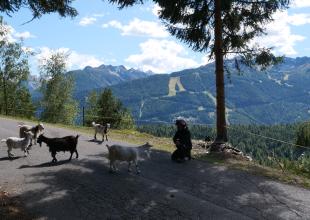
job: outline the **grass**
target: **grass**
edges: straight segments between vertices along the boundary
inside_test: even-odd
[[[291,173],[288,171],[283,172],[281,169],[266,167],[258,164],[253,161],[249,161],[239,160],[232,158],[225,158],[220,155],[216,154],[207,154],[202,150],[197,148],[193,150],[193,157],[197,160],[202,160],[217,165],[224,165],[232,169],[242,170],[253,174],[263,176],[286,183],[301,186],[306,188],[310,188],[310,179],[304,176]],[[171,138],[160,138],[146,133],[142,133],[134,130],[119,130],[111,129],[109,136],[112,140],[118,141],[122,141],[126,140],[126,142],[133,144],[139,145],[148,142],[153,145],[155,149],[168,152],[172,152],[175,148]],[[76,126],[70,125],[57,124],[45,123],[46,125],[73,130],[77,132],[82,133],[89,135],[93,135],[93,128],[89,127]],[[37,120],[33,120],[15,117],[7,116],[0,116],[0,118],[7,118],[17,120],[15,119],[21,120],[25,122],[35,123],[39,122]]]

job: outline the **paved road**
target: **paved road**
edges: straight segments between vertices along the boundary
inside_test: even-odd
[[[79,140],[78,149],[81,157],[68,162],[69,153],[60,153],[56,156],[60,161],[55,165],[50,165],[51,157],[46,146],[34,146],[27,158],[21,157],[12,161],[8,160],[5,146],[0,148],[0,187],[19,197],[28,211],[39,219],[75,219],[198,219],[310,219],[310,191],[305,189],[287,185],[238,171],[233,171],[221,166],[215,166],[204,162],[194,161],[182,164],[176,164],[171,162],[167,153],[153,150],[151,160],[145,160],[140,162],[142,174],[138,175],[127,173],[125,164],[121,164],[119,174],[108,174],[108,162],[106,158],[107,151],[105,145],[89,142],[90,136],[82,135]],[[0,118],[0,139],[17,134],[17,121]],[[77,132],[47,126],[45,134],[49,136],[60,136],[73,134]],[[23,156],[22,151],[15,151],[15,156]]]

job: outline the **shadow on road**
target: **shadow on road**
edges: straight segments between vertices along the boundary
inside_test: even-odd
[[[19,169],[30,168],[40,168],[47,167],[58,166],[71,162],[67,160],[62,160],[64,161],[51,162],[47,162],[35,165],[23,165],[19,167]]]
[[[95,139],[90,139],[92,140],[88,140],[88,142],[97,143],[99,145],[104,143],[104,141],[97,140]]]
[[[119,171],[117,175],[109,174],[108,169],[108,161],[102,154],[92,155],[81,160],[72,160],[72,166],[66,166],[66,161],[55,164],[64,166],[60,169],[54,170],[49,169],[32,175],[26,183],[33,186],[41,185],[38,188],[24,192],[21,196],[25,203],[38,217],[48,217],[48,219],[133,219],[216,219],[300,219],[306,218],[306,212],[310,213],[310,207],[300,206],[301,201],[291,197],[283,186],[266,179],[220,166],[211,165],[205,162],[193,161],[180,164],[170,162],[170,154],[157,150],[152,150],[151,160],[146,159],[140,163],[141,175],[127,173],[127,164],[118,164]],[[45,167],[50,167],[51,163],[45,163],[33,166],[25,166],[22,168]]]
[[[4,157],[0,158],[0,161],[13,161],[20,158],[23,158],[25,156],[17,156],[13,157]]]

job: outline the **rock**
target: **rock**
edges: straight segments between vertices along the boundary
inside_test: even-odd
[[[232,146],[232,144],[228,143],[220,143],[208,142],[200,140],[198,141],[193,141],[193,151],[197,154],[204,154],[212,152],[215,153],[224,158],[232,158],[240,160],[252,161],[252,158],[249,156],[244,154],[241,150],[237,148]]]

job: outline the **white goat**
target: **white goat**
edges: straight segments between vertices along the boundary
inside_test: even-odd
[[[94,122],[92,122],[92,126],[93,126],[95,130],[94,139],[97,140],[97,136],[96,138],[97,133],[101,134],[102,136],[102,141],[104,141],[104,137],[106,137],[106,141],[108,141],[108,129],[110,128],[110,124],[108,123],[104,125],[98,124],[97,124]]]
[[[140,172],[138,165],[139,155],[139,149],[144,150],[145,153],[146,151],[147,156],[150,157],[150,148],[153,146],[148,143],[145,144],[137,147],[132,147],[120,145],[117,144],[109,146],[110,145],[106,145],[108,149],[109,153],[108,157],[110,161],[110,172],[116,171],[115,161],[127,161],[128,163],[128,172],[131,172],[131,163],[134,162],[136,169],[137,174],[141,173]]]
[[[25,132],[26,136],[23,138],[14,137],[10,137],[6,139],[2,139],[1,142],[6,142],[6,144],[8,148],[8,157],[12,157],[15,155],[11,153],[12,149],[22,149],[20,150],[24,151],[24,155],[27,156],[29,152],[28,150],[29,150],[28,148],[30,144],[32,138],[32,134],[29,130],[29,132]]]
[[[37,137],[43,132],[44,128],[43,124],[41,123],[37,124],[39,125],[33,126],[23,124],[19,125],[18,126],[20,130],[19,131],[19,137],[22,138],[26,137],[26,136],[25,132],[29,132],[28,131],[32,132],[34,141],[34,145],[36,145],[37,141]],[[32,145],[32,139],[30,145],[29,147],[33,146]]]

